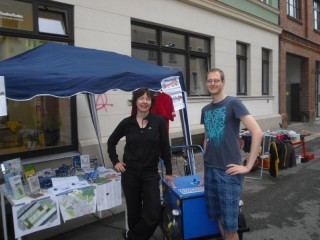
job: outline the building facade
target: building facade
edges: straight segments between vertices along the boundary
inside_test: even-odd
[[[280,47],[280,83],[279,87],[280,101],[280,112],[283,118],[283,123],[286,125],[292,122],[312,122],[319,116],[320,112],[319,98],[320,48],[320,1],[316,0],[305,1],[299,0],[289,0],[285,1],[280,1],[279,10],[280,8],[280,24],[283,29],[281,34],[279,43]]]
[[[0,5],[0,59],[5,59],[49,41],[89,48],[111,51],[127,55],[153,63],[182,71],[187,89],[188,100],[187,104],[190,128],[195,142],[202,143],[203,128],[200,124],[200,111],[203,106],[210,102],[211,98],[205,88],[206,72],[210,67],[218,67],[224,70],[226,75],[226,94],[239,97],[265,130],[278,128],[282,120],[279,111],[279,67],[279,37],[281,30],[278,24],[278,1],[243,0],[239,1],[187,0],[97,0],[93,1],[77,0],[43,1],[37,0],[4,0]],[[5,158],[15,157],[44,159],[50,154],[74,151],[95,156],[98,151],[98,144],[84,97],[80,95],[69,99],[36,98],[27,103],[18,103],[8,100],[8,116],[2,118],[2,125],[8,128],[8,122],[17,124],[16,133],[20,132],[20,144],[16,145],[10,143],[10,137],[17,141],[12,135],[6,136],[8,143],[2,147]],[[120,120],[129,115],[131,108],[128,103],[132,93],[117,91],[110,91],[102,95],[96,96],[96,103],[104,147],[109,136]],[[172,144],[179,143],[182,136],[182,131],[179,116],[170,125],[170,136]],[[34,141],[28,134],[23,135],[21,129],[40,130]],[[21,114],[21,109],[26,109],[30,117]],[[50,121],[55,127],[48,127]],[[53,114],[57,118],[49,119]],[[48,135],[53,132],[53,137]]]

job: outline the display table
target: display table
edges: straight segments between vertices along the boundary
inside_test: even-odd
[[[33,232],[41,230],[46,228],[55,226],[60,224],[60,215],[58,209],[58,203],[55,197],[50,195],[47,191],[42,191],[42,196],[38,198],[25,197],[21,199],[17,200],[13,199],[11,195],[8,192],[5,184],[0,186],[1,196],[1,206],[3,226],[4,236],[4,240],[8,240],[7,226],[6,221],[6,217],[5,198],[11,204],[12,208],[14,225],[15,227],[15,234],[17,239],[21,239],[22,236]]]
[[[5,184],[0,186],[1,200],[1,207],[4,235],[4,240],[8,240],[6,216],[5,199],[9,202],[12,208],[15,238],[20,240],[22,236],[48,228],[60,225],[61,223],[61,217],[64,222],[71,219],[76,218],[99,211],[106,210],[122,204],[120,177],[117,178],[101,184],[92,184],[91,186],[66,192],[58,195],[57,196],[46,190],[41,190],[43,195],[37,198],[32,198],[27,196],[18,200],[13,199],[11,195],[8,192]],[[67,205],[69,209],[65,209]]]

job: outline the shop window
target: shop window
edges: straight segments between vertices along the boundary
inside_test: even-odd
[[[32,4],[27,2],[16,1],[8,0],[1,0],[0,3],[0,27],[10,29],[33,31],[33,13]]]
[[[182,72],[187,90],[188,96],[209,96],[205,83],[210,59],[210,40],[208,37],[198,36],[187,32],[175,31],[170,29],[138,22],[133,22],[131,28],[132,52],[132,56],[138,59],[163,66],[176,70],[180,70]]]
[[[65,99],[46,96],[41,97],[36,97],[27,101],[19,101],[7,100],[8,115],[0,118],[0,155],[5,154],[11,154],[18,151],[23,152],[43,149],[53,147],[71,145],[71,120],[67,113],[71,113],[70,104],[70,99]]]
[[[0,118],[0,155],[11,155],[19,153],[19,157],[25,155],[36,155],[36,151],[42,151],[55,148],[70,146],[73,144],[72,119],[71,99],[67,98],[59,98],[48,96],[39,96],[27,101],[21,101],[7,100],[8,115]],[[42,44],[44,41],[12,37],[3,37],[0,41],[0,48],[4,50],[0,52],[0,59],[5,59],[11,56],[5,53],[11,52],[14,55]],[[16,51],[10,51],[14,49]]]
[[[7,98],[7,116],[0,116],[0,162],[6,160],[18,157],[22,159],[78,150],[77,139],[76,102],[75,97],[67,98],[58,98],[50,96],[39,96],[26,101],[15,101]],[[44,5],[44,1],[31,0],[25,1],[1,0],[0,5],[0,60],[4,60],[39,46],[47,42],[54,42],[69,45],[73,45],[73,7],[70,5],[49,1]],[[20,21],[12,20],[10,21],[4,20],[3,16],[14,13],[16,18],[20,18]],[[38,26],[35,30],[32,26]]]

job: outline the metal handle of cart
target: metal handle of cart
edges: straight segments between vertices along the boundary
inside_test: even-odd
[[[193,175],[195,174],[196,166],[195,168],[194,150],[199,150],[203,155],[204,151],[204,150],[202,146],[200,145],[179,145],[177,146],[171,146],[171,151],[173,152],[178,150],[182,150],[181,151],[180,153],[186,157],[187,157],[187,164],[186,168],[188,168],[188,170],[185,170],[185,175]],[[160,157],[161,163],[161,168],[162,178],[164,178],[164,170],[163,161]]]
[[[201,145],[181,145],[179,146],[171,146],[171,150],[178,149],[194,150],[198,149],[199,150],[203,153],[204,153],[204,151]]]

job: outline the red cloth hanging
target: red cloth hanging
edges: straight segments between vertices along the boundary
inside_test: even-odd
[[[176,114],[175,112],[172,97],[167,94],[163,92],[160,92],[158,95],[154,96],[155,100],[155,102],[151,109],[150,110],[151,113],[156,114],[162,115],[166,120],[166,125],[169,130],[169,120],[172,121],[174,121],[175,116],[176,118]],[[132,108],[131,113],[131,115],[134,115],[136,112],[134,108]]]

